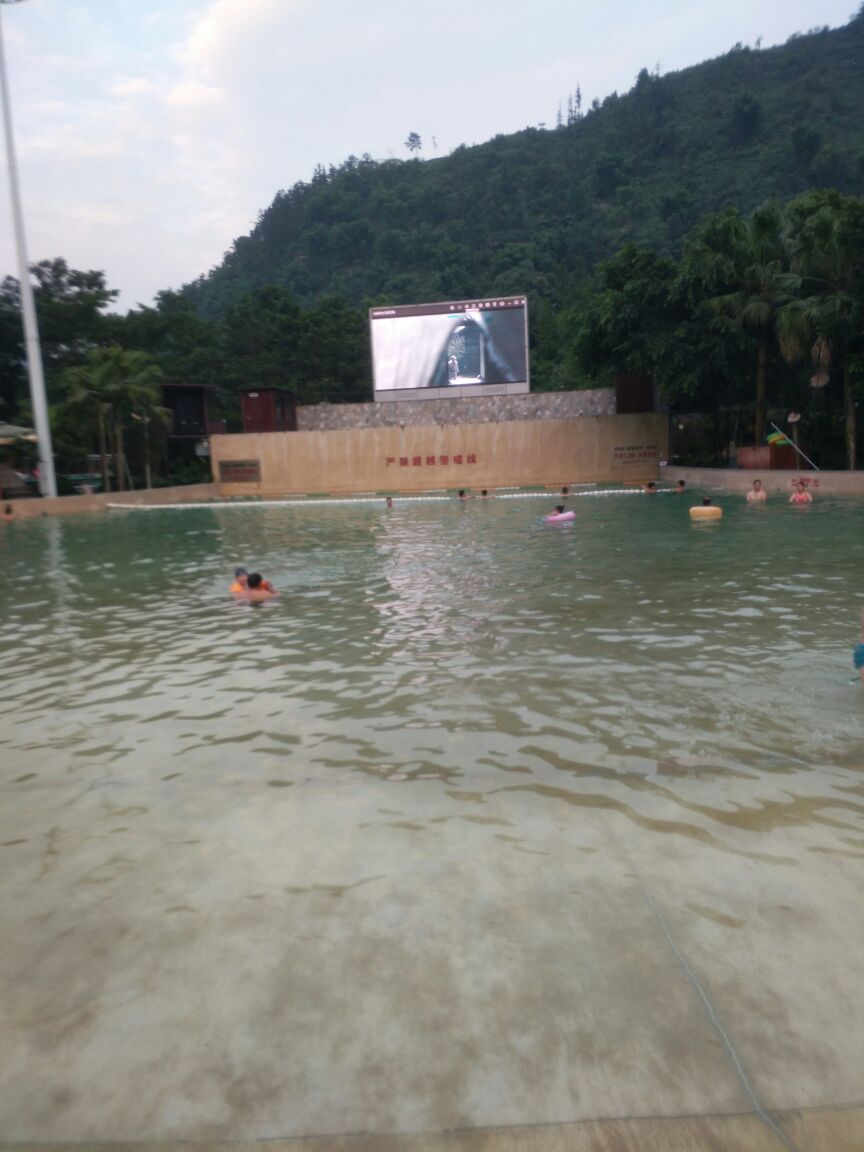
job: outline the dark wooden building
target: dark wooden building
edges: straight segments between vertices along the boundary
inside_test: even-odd
[[[264,432],[297,431],[296,397],[289,390],[266,387],[241,389],[241,403],[244,432]]]
[[[213,390],[211,385],[162,383],[161,388],[162,404],[171,414],[171,422],[166,431],[166,444],[169,463],[183,459],[209,455],[209,435],[226,432],[225,420],[211,420],[208,407],[208,395]]]
[[[655,411],[655,402],[654,383],[652,378],[639,373],[627,373],[623,372],[617,374],[615,381],[616,403],[616,411],[617,415],[648,413]]]

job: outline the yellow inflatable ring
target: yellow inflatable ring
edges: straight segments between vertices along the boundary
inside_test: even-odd
[[[722,518],[723,514],[723,510],[719,506],[711,505],[704,505],[700,506],[694,506],[689,509],[689,514],[692,519],[707,520],[718,520]]]

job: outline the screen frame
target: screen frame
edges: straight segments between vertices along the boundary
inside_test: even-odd
[[[420,399],[426,400],[477,397],[493,395],[525,395],[531,390],[527,294],[513,294],[402,305],[379,305],[369,308],[370,351],[372,364],[373,397],[376,402],[396,402]],[[376,360],[376,326],[405,317],[450,316],[455,321],[461,316],[477,313],[496,314],[499,310],[522,311],[522,336],[524,351],[525,379],[511,382],[458,384],[441,387],[379,387],[380,370]]]

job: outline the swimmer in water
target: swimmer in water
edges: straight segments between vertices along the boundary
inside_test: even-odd
[[[566,510],[563,504],[555,505],[554,511],[547,514],[544,518],[546,522],[553,522],[564,521],[568,522],[575,521],[575,512]]]
[[[789,498],[789,503],[800,505],[809,504],[813,502],[812,495],[807,490],[803,480],[798,480],[795,485],[795,490]]]
[[[644,486],[644,491],[648,494],[656,494],[657,490],[655,481],[648,481]]]
[[[752,487],[746,494],[746,501],[749,503],[763,502],[767,500],[767,494],[762,486],[761,479],[754,479]]]
[[[853,651],[853,666],[859,673],[861,680],[862,686],[864,686],[864,611],[862,611],[861,624],[861,637],[859,642]]]
[[[253,603],[259,603],[273,598],[279,594],[269,586],[269,582],[263,580],[262,576],[257,573],[248,574],[247,581],[247,586],[245,591],[240,598]]]
[[[239,596],[244,596],[249,587],[249,576],[245,568],[237,568],[235,571],[235,580],[229,590],[232,595]],[[276,595],[276,591],[271,582],[259,576],[260,584],[260,590]]]
[[[0,517],[0,520],[7,522],[14,520],[14,514],[12,506],[10,504],[6,504]]]
[[[386,498],[386,506],[389,510],[393,508],[393,501],[392,497],[388,496]]]
[[[466,492],[463,488],[458,491],[458,497],[460,501],[464,501],[468,499],[467,498]]]
[[[680,494],[685,493],[686,481],[680,478],[677,482],[676,488],[672,490]]]

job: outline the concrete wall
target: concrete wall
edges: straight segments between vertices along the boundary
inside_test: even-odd
[[[49,515],[64,515],[103,511],[107,503],[119,503],[137,505],[192,502],[218,498],[218,488],[212,484],[201,484],[117,493],[64,496],[51,499],[31,498],[3,501],[0,511],[9,503],[12,507],[13,519],[20,519]]]
[[[371,491],[402,491],[560,484],[596,481],[638,481],[658,476],[658,461],[667,454],[667,419],[661,415],[643,414],[560,419],[306,432],[211,436],[211,457],[216,481],[223,496],[326,492],[335,494]],[[220,482],[221,462],[258,462],[260,481]]]
[[[667,466],[661,469],[661,478],[673,484],[683,478],[689,486],[734,492],[746,492],[752,485],[754,479],[759,478],[768,493],[782,493],[788,497],[797,481],[802,479],[814,494],[839,495],[864,495],[864,471],[851,472],[800,470],[773,470],[723,469]]]
[[[515,396],[487,395],[475,398],[458,398],[341,405],[322,404],[298,408],[298,431],[318,431],[357,428],[472,424],[497,421],[558,419],[615,414],[615,393],[613,389],[592,390],[528,394]]]

